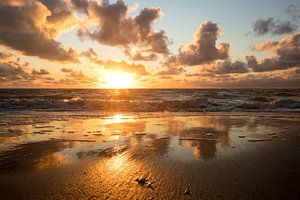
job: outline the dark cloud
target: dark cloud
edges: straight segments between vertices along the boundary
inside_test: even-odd
[[[189,66],[205,64],[219,59],[227,59],[230,47],[228,43],[221,43],[219,50],[216,46],[217,35],[221,34],[217,24],[208,21],[201,24],[194,36],[194,42],[186,47],[179,50],[179,54],[170,58],[166,64],[175,66],[180,65],[189,65]]]
[[[61,31],[63,29],[68,29],[72,27],[77,23],[77,19],[75,14],[72,8],[72,4],[68,3],[70,2],[66,0],[39,0],[43,5],[47,7],[47,8],[50,12],[50,16],[47,16],[47,22],[52,25],[54,26],[51,31],[54,31],[54,33]]]
[[[272,42],[268,41],[258,45],[254,48],[260,51],[270,51],[276,54],[272,57],[261,60],[263,61],[258,62],[254,56],[248,56],[247,59],[249,67],[253,69],[253,71],[269,71],[274,70],[285,69],[295,67],[300,67],[300,33],[296,33],[296,34],[285,37],[282,41],[278,42]]]
[[[215,75],[218,74],[242,74],[254,72],[269,72],[277,70],[286,70],[292,68],[296,68],[300,67],[300,33],[290,35],[283,38],[280,42],[276,41],[271,41],[269,40],[255,46],[252,50],[264,52],[269,52],[273,54],[271,57],[260,60],[258,60],[254,55],[246,56],[246,62],[238,61],[233,62],[229,59],[224,61],[217,61],[206,64],[199,66],[201,73],[193,74],[187,74],[187,76]]]
[[[69,68],[62,68],[61,71],[65,73],[69,73],[73,72],[73,70]]]
[[[233,62],[229,60],[227,60],[225,61],[212,63],[205,67],[204,67],[203,71],[206,72],[208,72],[214,74],[226,74],[243,73],[248,73],[250,70],[247,64],[241,61],[237,61]]]
[[[149,54],[161,54],[165,55],[169,53],[168,47],[169,41],[164,31],[160,31],[156,32],[153,27],[154,22],[162,16],[162,12],[160,8],[144,8],[137,16],[128,16],[129,8],[122,0],[118,0],[114,3],[110,4],[109,1],[104,1],[100,4],[94,1],[73,1],[74,6],[81,10],[85,10],[87,17],[87,23],[93,22],[93,26],[90,26],[83,22],[77,34],[81,37],[86,36],[102,44],[113,46],[120,46],[124,47],[126,53],[129,53],[127,49],[132,45],[139,47],[139,51],[140,51],[147,55],[137,57],[140,59],[144,58],[149,59]],[[128,56],[135,57],[130,55]]]
[[[165,70],[159,71],[156,75],[164,76],[177,75],[181,74],[181,73],[185,72],[184,68],[182,67],[169,67]]]
[[[36,56],[41,58],[63,62],[75,62],[77,54],[74,49],[65,50],[60,43],[54,40],[54,39],[59,33],[67,28],[70,24],[70,16],[67,14],[63,14],[64,7],[60,7],[62,1],[43,1],[43,3],[38,1],[23,1],[19,4],[15,4],[12,0],[6,2],[6,5],[0,3],[0,43],[16,50],[22,51],[25,55]],[[47,7],[48,4],[49,10]]]
[[[74,5],[76,9],[83,13],[87,13],[88,5],[89,7],[89,2],[86,0],[71,0],[72,4]]]
[[[38,71],[34,69],[32,72],[32,75],[42,76],[47,75],[51,74],[50,73],[50,72],[44,69],[41,69]]]
[[[9,63],[0,63],[0,80],[5,82],[8,81],[26,80],[30,80],[33,78],[29,73],[24,70],[22,66],[14,66],[13,64]]]
[[[275,19],[271,17],[267,18],[261,18],[256,20],[253,26],[253,30],[256,35],[261,36],[267,34],[277,35],[288,34],[295,32],[298,28],[297,22],[300,17],[300,11],[295,5],[291,5],[286,8],[286,10],[287,14],[292,17],[292,21],[287,20],[283,21],[278,19]]]
[[[31,86],[35,84],[33,83],[43,83],[48,78],[50,78],[45,75],[50,75],[50,73],[44,69],[40,69],[39,71],[35,70],[32,70],[28,63],[21,63],[20,59],[16,59],[15,61],[9,61],[0,63],[0,87],[7,86],[18,86],[22,87]]]

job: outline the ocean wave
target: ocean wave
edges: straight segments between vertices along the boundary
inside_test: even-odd
[[[299,90],[283,91],[289,94],[285,96],[278,96],[284,92],[273,90],[183,90],[134,90],[130,91],[96,90],[71,90],[66,91],[62,90],[54,90],[46,91],[42,90],[34,91],[6,91],[3,93],[0,89],[0,111],[19,110],[71,110],[121,111],[138,112],[158,112],[162,111],[183,112],[185,111],[190,112],[209,112],[254,111],[281,111],[285,110],[290,111],[300,111],[300,94]]]

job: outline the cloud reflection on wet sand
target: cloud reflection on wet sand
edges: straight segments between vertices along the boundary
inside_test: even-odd
[[[53,175],[52,179],[62,189],[69,184],[73,185],[69,190],[75,192],[74,197],[86,198],[94,192],[97,198],[111,197],[116,198],[141,198],[148,196],[170,199],[182,198],[183,187],[189,187],[197,197],[206,194],[215,197],[213,193],[196,189],[201,181],[203,190],[209,186],[202,180],[206,180],[208,175],[216,178],[224,169],[226,180],[214,180],[215,186],[225,196],[230,194],[219,183],[233,183],[242,173],[241,168],[254,176],[262,176],[276,185],[280,177],[284,177],[283,170],[287,167],[276,161],[280,158],[286,160],[292,165],[287,170],[286,176],[295,175],[299,163],[292,154],[299,154],[299,151],[293,152],[299,143],[299,133],[294,131],[299,127],[299,116],[293,115],[283,117],[277,116],[216,115],[192,115],[164,117],[145,117],[130,115],[113,115],[109,117],[90,117],[70,116],[61,120],[49,120],[48,122],[39,124],[29,120],[26,124],[8,125],[1,125],[0,175],[3,179],[0,183],[1,187],[9,189],[1,194],[12,194],[10,188],[19,185],[19,179],[27,178],[34,183],[41,182],[41,178]],[[141,188],[133,182],[138,177],[145,177],[151,181],[153,191]],[[279,173],[278,180],[267,173],[261,174],[252,167],[259,162],[271,172]],[[32,192],[33,197],[39,197],[49,193],[51,189],[40,186],[45,193]],[[238,171],[234,176],[228,171],[231,167]],[[75,190],[79,186],[86,191],[82,193]],[[279,155],[273,156],[282,148],[285,150]],[[68,193],[63,192],[61,197],[70,197]],[[246,178],[249,182],[255,185],[251,177]],[[25,188],[30,188],[30,184],[23,183]],[[16,121],[23,120],[22,116],[18,116]],[[261,142],[249,142],[259,138]],[[13,130],[17,130],[17,134],[11,134]],[[285,183],[291,187],[292,181]],[[188,176],[191,183],[186,183]],[[20,195],[17,191],[14,197]],[[265,193],[258,193],[257,197]],[[264,141],[266,138],[272,141]],[[38,175],[32,177],[33,173]],[[270,162],[275,164],[271,166]]]

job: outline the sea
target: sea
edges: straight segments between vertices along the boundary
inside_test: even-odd
[[[300,89],[0,89],[0,112],[13,111],[94,111],[133,112],[300,112]]]

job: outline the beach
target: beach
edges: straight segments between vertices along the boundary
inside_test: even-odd
[[[192,0],[188,1],[90,0],[0,0],[0,200],[206,200],[300,200],[300,0],[278,0],[252,1],[232,0],[206,1]]]
[[[2,112],[0,119],[0,193],[1,199],[299,199],[300,163],[300,115],[296,113],[233,112],[229,113],[217,112],[167,112],[129,113],[115,112],[109,113],[72,111],[58,112],[35,111],[17,112]]]

